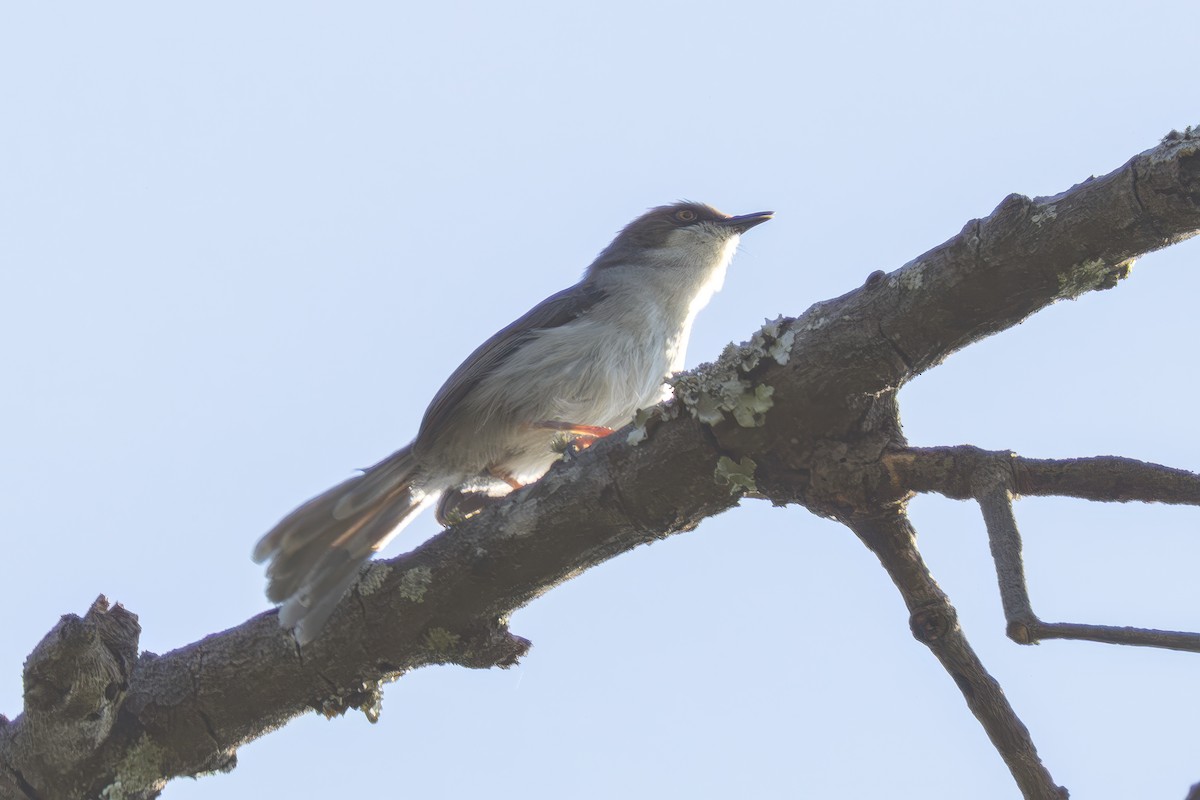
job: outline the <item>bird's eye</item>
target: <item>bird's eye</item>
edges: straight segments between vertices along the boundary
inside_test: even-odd
[[[696,212],[690,209],[681,209],[675,213],[675,218],[682,222],[693,222],[697,217]]]

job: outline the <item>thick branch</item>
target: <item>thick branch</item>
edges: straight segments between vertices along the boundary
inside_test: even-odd
[[[66,614],[36,647],[24,664],[25,712],[18,724],[0,727],[0,741],[13,758],[5,761],[5,776],[18,786],[25,783],[18,769],[12,769],[12,764],[35,765],[40,777],[38,793],[44,796],[75,797],[79,790],[73,779],[113,733],[135,660],[140,629],[136,617],[118,605],[111,609],[103,595],[95,601],[84,617]]]
[[[1052,302],[1076,297],[1088,291],[1112,288],[1127,272],[1134,258],[1195,235],[1200,228],[1200,133],[1170,135],[1161,145],[1137,156],[1110,174],[1088,180],[1056,196],[1032,199],[1014,194],[1005,199],[989,217],[968,223],[959,235],[906,265],[886,279],[897,305],[880,320],[880,331],[904,357],[907,375],[921,372],[967,344],[1009,327]],[[938,291],[922,291],[933,282]]]
[[[273,611],[165,655],[143,654],[134,667],[118,728],[107,739],[87,742],[50,761],[33,757],[38,727],[27,690],[27,712],[0,730],[0,762],[33,790],[23,795],[95,797],[119,780],[130,798],[140,789],[153,796],[166,778],[231,768],[236,748],[310,709],[333,715],[357,707],[370,715],[376,712],[381,682],[426,664],[451,663],[480,668],[511,665],[528,649],[528,642],[507,632],[502,620],[512,611],[565,579],[633,547],[695,526],[702,519],[731,506],[738,498],[713,480],[718,455],[698,422],[681,419],[638,448],[614,439],[600,442],[587,450],[588,468],[566,463],[498,507],[426,542],[411,553],[370,566],[353,596],[342,604],[322,637],[301,650],[277,622]],[[668,461],[678,478],[664,486],[649,480]],[[155,765],[132,776],[126,764]],[[85,668],[75,660],[68,665],[76,676]],[[87,769],[72,768],[86,759]]]
[[[1052,199],[1007,198],[989,218],[968,223],[961,234],[891,274],[874,273],[865,286],[833,301],[817,304],[797,320],[777,322],[678,386],[682,402],[631,432],[619,432],[500,505],[401,557],[369,569],[359,590],[339,608],[325,636],[300,652],[269,613],[160,657],[144,653],[133,666],[117,722],[104,742],[46,765],[28,755],[35,725],[28,693],[26,714],[0,728],[0,788],[31,797],[64,781],[89,798],[118,783],[127,797],[153,794],[166,778],[229,767],[235,748],[310,708],[334,714],[352,706],[373,712],[381,682],[424,664],[450,662],[476,667],[511,664],[529,645],[504,629],[505,615],[562,581],[636,545],[684,530],[733,505],[742,489],[854,522],[898,580],[911,553],[904,548],[889,552],[891,538],[904,538],[908,521],[872,516],[903,493],[879,462],[884,454],[904,447],[894,397],[899,385],[961,347],[1010,326],[1056,300],[1112,286],[1135,256],[1190,236],[1200,228],[1200,140],[1180,134],[1105,177],[1086,182]],[[951,617],[942,659],[954,676],[967,676],[992,706],[998,688],[970,672],[978,666]],[[999,739],[1021,782],[1031,781],[1033,752],[1026,736],[990,721],[989,735]],[[911,608],[943,608],[922,565],[902,588]],[[69,776],[50,774],[68,762],[79,765]],[[1048,775],[1027,786],[1050,791]]]

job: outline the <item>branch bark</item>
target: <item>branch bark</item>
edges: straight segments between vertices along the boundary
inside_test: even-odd
[[[1020,533],[1013,510],[1013,498],[1018,492],[1033,495],[1063,494],[1092,500],[1125,502],[1131,500],[1200,505],[1200,475],[1151,463],[1112,456],[1061,460],[1030,460],[1005,451],[987,451],[967,446],[940,448],[910,448],[884,455],[883,460],[895,485],[918,491],[934,491],[960,499],[974,498],[981,507],[994,559],[1009,637],[1019,644],[1035,644],[1044,639],[1072,639],[1200,652],[1200,633],[1073,623],[1047,623],[1033,612],[1026,584]]]
[[[1186,505],[1200,505],[1200,475],[1184,470],[1122,457],[1108,456],[1068,459],[1028,459],[1006,451],[988,451],[969,446],[909,448],[886,455],[884,461],[895,485],[914,492],[935,492],[954,499],[970,499],[978,496],[974,483],[982,473],[1010,475],[1013,494],[1027,496],[1064,496],[1102,502],[1155,502]]]
[[[844,521],[876,555],[901,593],[910,612],[910,627],[915,638],[927,646],[954,680],[971,710],[1008,766],[1024,797],[1042,800],[1061,800],[1068,796],[1067,790],[1057,785],[1039,758],[1028,730],[1009,703],[997,681],[990,675],[968,642],[957,620],[957,613],[928,570],[916,546],[916,533],[900,506],[892,506],[857,515]]]
[[[677,399],[552,470],[543,480],[401,557],[370,566],[323,636],[302,650],[277,626],[273,611],[164,655],[113,658],[120,690],[60,697],[35,690],[38,675],[56,675],[47,685],[60,687],[94,673],[96,646],[55,646],[67,627],[83,642],[104,641],[103,609],[53,630],[26,668],[26,713],[0,728],[0,794],[6,797],[153,797],[170,778],[233,767],[236,748],[312,708],[331,715],[354,707],[373,714],[382,683],[423,665],[448,662],[477,668],[511,665],[529,646],[505,627],[508,614],[564,580],[638,545],[690,529],[749,493],[803,506],[851,525],[880,556],[914,612],[936,606],[951,638],[932,648],[960,685],[1028,797],[1059,796],[1026,733],[954,624],[952,611],[910,548],[887,549],[908,527],[899,511],[910,490],[886,455],[905,451],[894,395],[904,382],[962,347],[1013,325],[1052,302],[1116,285],[1138,255],[1179,241],[1200,231],[1200,135],[1174,134],[1112,173],[1049,198],[1008,197],[987,219],[970,221],[959,235],[890,274],[873,273],[862,288],[814,306],[798,319],[773,322],[714,363],[676,380]],[[47,712],[78,733],[54,738],[64,746],[42,752],[39,715]],[[126,637],[108,653],[134,653],[137,640]],[[92,714],[116,721],[96,736]],[[1072,479],[1062,472],[1043,481],[1067,487]],[[1116,489],[1136,495],[1136,480]],[[926,640],[929,625],[915,626]]]

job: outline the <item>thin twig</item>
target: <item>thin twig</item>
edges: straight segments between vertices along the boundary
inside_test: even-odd
[[[978,500],[983,516],[996,569],[1001,599],[1010,637],[1013,637],[1014,627],[1023,623],[1027,625],[1037,620],[1032,609],[1024,572],[1021,538],[1012,506],[1012,498],[1005,485],[997,485],[985,489],[981,487]]]
[[[1032,642],[1049,639],[1066,639],[1091,641],[1110,644],[1151,647],[1191,652],[1200,652],[1200,633],[1139,628],[1071,623],[1046,623],[1036,619],[1029,627],[1029,633]]]

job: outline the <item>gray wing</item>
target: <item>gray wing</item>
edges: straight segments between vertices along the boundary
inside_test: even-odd
[[[416,441],[419,449],[420,443],[432,441],[459,403],[483,378],[492,373],[522,344],[538,331],[561,326],[579,317],[605,297],[605,292],[592,284],[580,283],[547,298],[521,317],[494,335],[480,346],[453,372],[434,397],[424,415]]]

